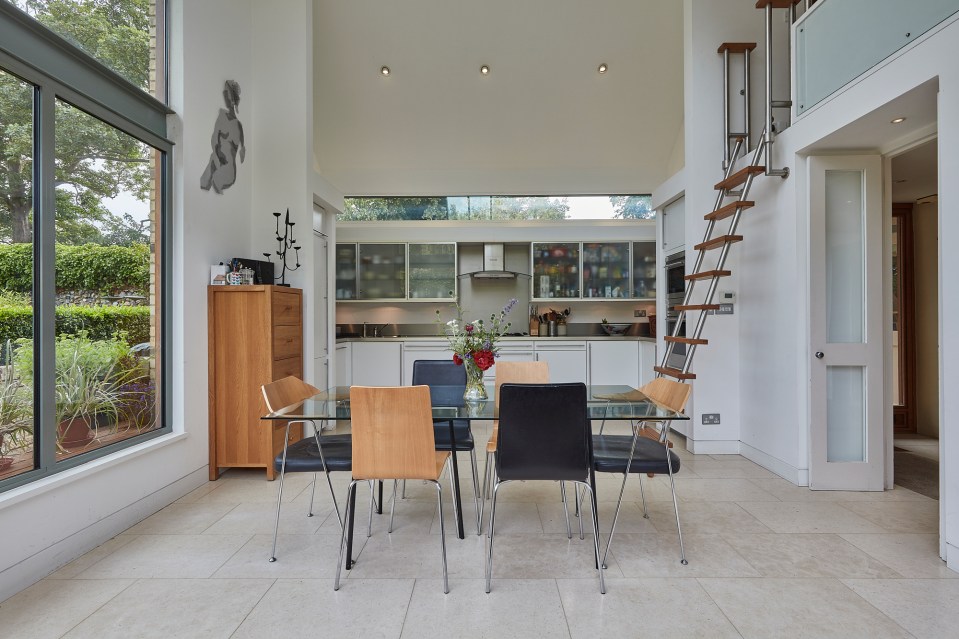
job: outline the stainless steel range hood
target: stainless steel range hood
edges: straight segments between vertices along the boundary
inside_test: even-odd
[[[474,279],[484,279],[488,280],[497,279],[515,279],[518,273],[505,270],[504,245],[500,243],[484,245],[484,255],[483,270],[467,274]]]

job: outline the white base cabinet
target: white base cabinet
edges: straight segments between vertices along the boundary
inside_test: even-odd
[[[352,347],[352,385],[369,386],[402,386],[402,342],[353,342]]]
[[[640,342],[634,341],[588,341],[589,383],[593,385],[626,385],[636,388],[640,385],[640,368],[639,364],[640,352]]]
[[[341,342],[336,344],[335,349],[335,386],[350,386],[352,383],[352,342]]]
[[[424,341],[406,342],[403,345],[403,361],[402,365],[403,375],[403,385],[412,385],[413,381],[413,363],[418,360],[433,360],[452,361],[453,352],[447,341],[442,341],[428,342]]]
[[[579,382],[588,383],[587,356],[587,343],[583,341],[552,341],[546,342],[536,342],[535,347],[535,360],[548,362],[549,368],[549,378],[551,383],[562,383]]]
[[[654,366],[658,365],[657,358],[656,346],[655,342],[644,342],[639,342],[640,347],[639,374],[639,383],[637,387],[642,386],[652,381],[655,377]]]

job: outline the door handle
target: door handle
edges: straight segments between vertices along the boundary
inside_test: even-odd
[[[824,358],[824,354],[822,351],[818,351],[815,353],[815,357],[818,359],[822,359]]]

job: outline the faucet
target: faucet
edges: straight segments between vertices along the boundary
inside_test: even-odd
[[[369,326],[367,322],[363,322],[363,337],[382,337],[381,331],[387,326],[389,325],[388,323]]]

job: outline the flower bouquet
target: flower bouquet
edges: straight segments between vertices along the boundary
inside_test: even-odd
[[[454,353],[453,360],[456,364],[466,366],[467,382],[464,398],[468,401],[485,400],[487,395],[483,382],[483,372],[494,365],[497,352],[496,341],[508,331],[510,324],[504,320],[517,302],[514,297],[496,314],[491,314],[488,321],[479,319],[468,322],[463,319],[463,309],[456,303],[457,317],[444,323],[437,309],[437,322],[442,324],[443,333],[447,338]]]

